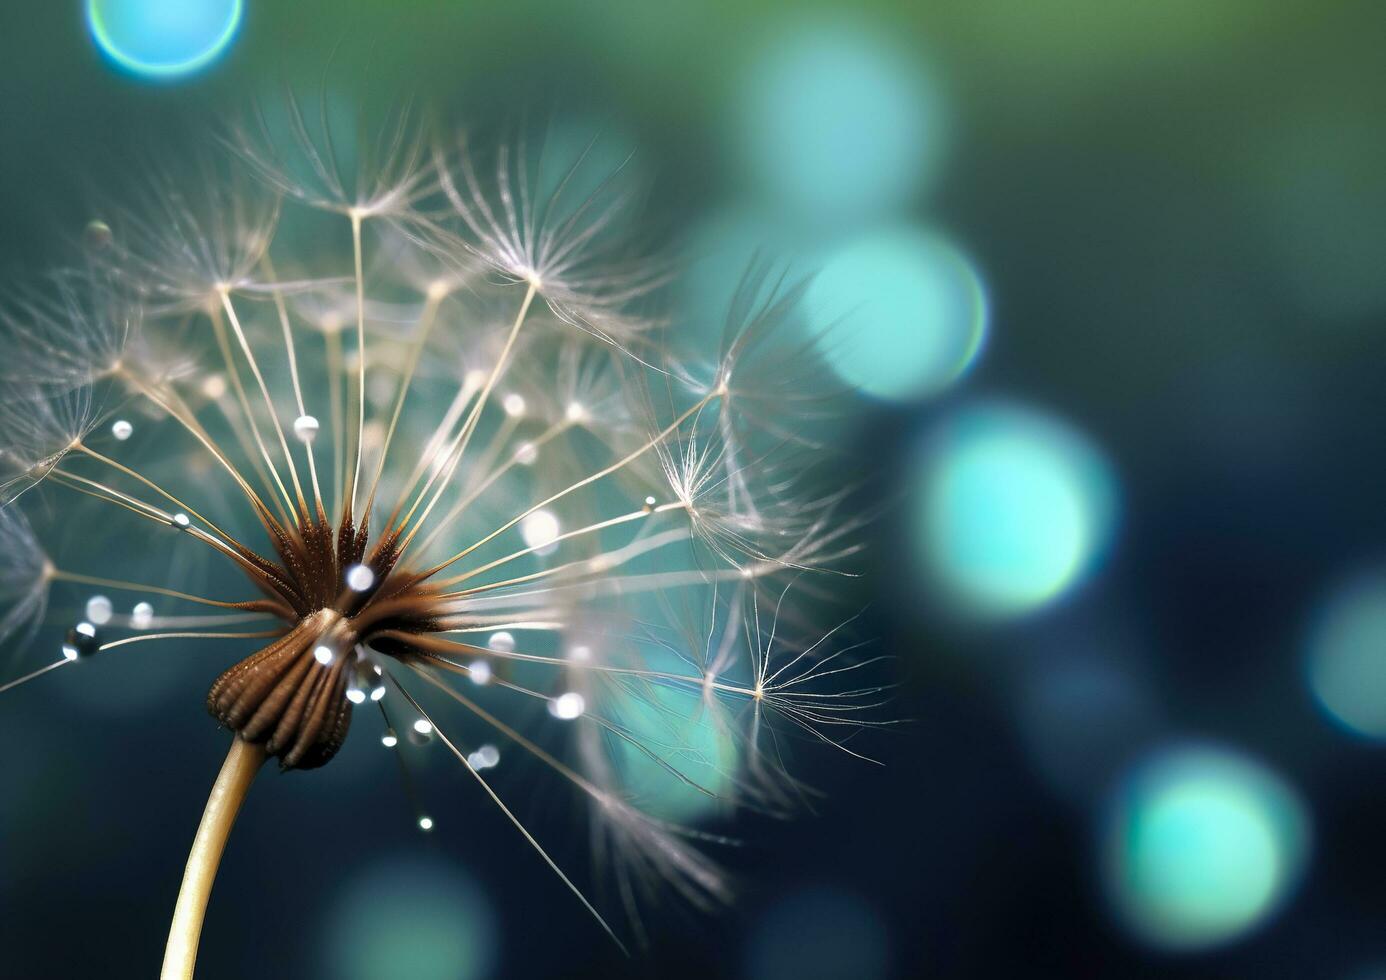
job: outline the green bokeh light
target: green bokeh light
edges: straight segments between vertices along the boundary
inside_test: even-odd
[[[941,104],[924,75],[917,51],[902,50],[885,33],[847,16],[798,23],[775,34],[743,81],[737,138],[750,175],[758,187],[794,217],[830,225],[873,218],[906,205],[930,182],[941,142]]]
[[[923,562],[962,612],[987,616],[1005,616],[1039,608],[1076,584],[1107,549],[1115,521],[1115,480],[1105,458],[1085,438],[1058,421],[1015,406],[986,404],[967,408],[949,419],[936,435],[925,456],[916,514]]]
[[[980,353],[986,332],[986,302],[981,283],[970,262],[944,239],[918,229],[896,228],[864,236],[832,253],[812,282],[806,301],[807,314],[820,348],[834,370],[846,381],[872,396],[904,401],[938,393],[962,376]]]
[[[1316,620],[1310,636],[1308,665],[1310,686],[1319,703],[1330,715],[1355,732],[1375,738],[1386,738],[1386,573],[1378,572],[1347,584],[1335,593]]]
[[[492,974],[497,948],[494,918],[482,894],[468,878],[434,861],[407,859],[378,861],[359,873],[338,897],[327,924],[327,968],[323,974],[338,980],[380,980],[387,977],[407,977],[411,980],[479,980]]]
[[[731,794],[740,751],[718,706],[706,703],[697,690],[652,685],[638,696],[623,695],[613,712],[621,725],[662,760],[663,764],[625,740],[616,741],[614,758],[623,788],[630,793],[641,811],[670,822],[685,823],[716,812]]]
[[[1266,919],[1283,902],[1302,873],[1308,842],[1307,816],[1293,791],[1261,765],[1224,750],[1201,747],[1166,752],[1139,768],[1123,788],[1108,829],[1107,848],[1108,883],[1121,916],[1132,931],[1150,944],[1172,949],[1195,950],[1231,941]]]

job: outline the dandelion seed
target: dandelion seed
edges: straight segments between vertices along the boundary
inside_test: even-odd
[[[196,648],[255,638],[260,648],[224,668],[205,695],[209,714],[234,737],[203,822],[216,837],[193,850],[166,949],[165,973],[190,976],[207,892],[236,808],[268,757],[287,770],[314,770],[335,758],[352,727],[383,719],[382,745],[398,748],[396,708],[411,745],[439,742],[612,937],[616,933],[485,778],[501,754],[489,741],[467,754],[450,735],[454,724],[491,732],[588,802],[628,902],[649,898],[660,883],[702,905],[725,897],[722,875],[689,836],[647,808],[615,741],[685,791],[779,814],[791,810],[803,791],[783,770],[780,735],[794,729],[849,754],[881,687],[832,688],[860,666],[852,645],[805,626],[835,591],[820,583],[855,553],[860,524],[835,459],[819,492],[812,464],[829,456],[812,438],[825,398],[797,359],[770,342],[802,288],[767,290],[760,275],[733,301],[725,342],[705,356],[677,357],[652,318],[635,313],[670,270],[630,252],[618,230],[624,194],[577,163],[558,174],[526,143],[503,148],[484,179],[469,150],[435,149],[414,121],[400,121],[344,177],[333,148],[294,104],[286,141],[250,125],[231,135],[239,160],[197,159],[191,190],[165,178],[111,222],[120,232],[83,256],[83,272],[57,275],[6,294],[0,321],[0,643],[18,650],[40,630],[55,583],[87,590],[86,619],[62,636],[62,658],[0,685],[0,692],[99,651],[168,640]],[[324,229],[307,250],[278,228],[284,206],[320,210]],[[20,509],[62,496],[52,558]],[[137,548],[107,547],[106,522],[180,529]],[[112,458],[90,434],[107,426],[118,442],[141,426],[141,459]],[[241,573],[236,594],[200,595],[194,582],[225,580],[198,558]],[[540,746],[537,704],[544,703],[569,749]],[[117,589],[160,602],[138,600],[124,623],[104,593]],[[410,690],[429,686],[427,708]]]

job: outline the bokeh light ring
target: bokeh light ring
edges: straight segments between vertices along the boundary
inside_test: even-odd
[[[244,15],[244,0],[104,0],[86,0],[87,21],[93,38],[103,53],[122,68],[140,76],[169,79],[190,74],[208,65],[220,55],[235,37]]]
[[[1307,668],[1309,685],[1317,702],[1327,715],[1354,733],[1374,739],[1386,739],[1386,570],[1377,570],[1359,576],[1339,586],[1315,616],[1309,634]]]

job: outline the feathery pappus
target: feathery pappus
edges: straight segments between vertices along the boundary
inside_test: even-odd
[[[469,142],[440,140],[404,114],[375,141],[346,153],[291,105],[276,126],[259,116],[232,130],[184,176],[155,177],[133,205],[91,224],[75,264],[9,293],[0,314],[7,359],[0,370],[0,642],[30,658],[0,692],[131,645],[160,642],[248,651],[213,679],[206,708],[234,740],[195,841],[170,934],[164,976],[190,976],[216,862],[240,801],[264,759],[301,771],[326,765],[363,721],[400,757],[429,741],[449,753],[615,939],[613,930],[494,787],[491,770],[524,757],[587,801],[596,849],[631,912],[662,887],[704,906],[726,898],[725,879],[703,850],[712,837],[688,826],[713,805],[789,813],[809,790],[784,769],[788,736],[844,749],[885,698],[881,684],[853,680],[869,663],[840,621],[818,622],[854,556],[864,518],[839,473],[819,479],[825,452],[813,432],[831,397],[814,380],[814,346],[784,327],[802,288],[753,268],[727,310],[727,329],[703,351],[657,308],[675,268],[631,248],[629,213],[635,201],[618,173],[594,173],[587,147],[565,153],[524,139],[499,144],[483,162]],[[219,563],[235,590],[206,595],[166,574],[175,552]],[[48,658],[31,647],[42,626],[75,601],[81,610]],[[137,529],[143,547],[101,549],[118,526]]]

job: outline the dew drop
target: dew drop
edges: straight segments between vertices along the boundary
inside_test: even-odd
[[[87,224],[83,233],[83,244],[92,251],[103,251],[112,244],[113,238],[112,230],[105,222],[95,218]]]
[[[92,623],[83,621],[79,623],[66,634],[62,650],[64,657],[69,660],[89,657],[98,652],[100,644],[97,638],[97,632],[95,627]]]
[[[154,612],[153,608],[148,602],[140,602],[133,607],[130,621],[130,625],[136,629],[146,629],[151,625]]]
[[[485,685],[489,683],[493,675],[492,666],[486,660],[474,660],[469,665],[469,675],[472,682],[478,685]]]
[[[538,510],[524,518],[521,524],[521,534],[526,545],[540,555],[551,553],[555,549],[561,530],[558,519],[552,512],[545,510]]]
[[[88,599],[85,608],[86,617],[92,623],[98,626],[108,624],[113,614],[113,604],[108,597],[101,595],[94,595]]]
[[[295,435],[301,442],[308,444],[313,442],[320,428],[320,423],[316,417],[309,415],[301,415],[293,421],[293,430]]]
[[[133,432],[133,425],[127,420],[121,419],[115,421],[111,427],[112,434],[117,440],[122,441],[129,439]]]
[[[549,702],[549,711],[555,717],[561,720],[573,720],[581,716],[585,710],[585,700],[581,694],[576,692],[566,692]]]

